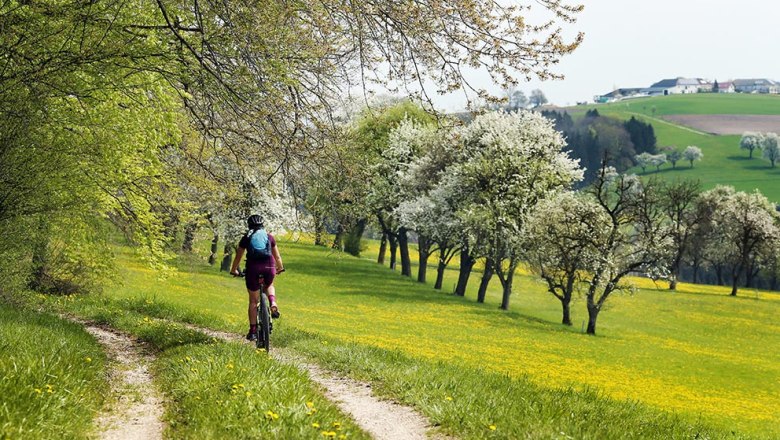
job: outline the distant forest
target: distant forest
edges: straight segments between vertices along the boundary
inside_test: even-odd
[[[572,157],[580,160],[580,165],[586,168],[585,177],[581,185],[586,185],[593,181],[602,161],[606,157],[609,164],[621,172],[635,166],[635,156],[644,152],[655,154],[657,149],[657,141],[652,125],[638,120],[632,116],[629,120],[623,121],[613,118],[601,116],[597,109],[587,111],[584,117],[575,122],[568,113],[548,110],[542,111],[542,115],[553,121],[557,130],[563,133],[568,143],[568,149]]]

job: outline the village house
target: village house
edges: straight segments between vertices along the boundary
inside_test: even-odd
[[[736,92],[743,93],[753,93],[776,94],[780,93],[780,83],[772,80],[761,78],[763,79],[737,79],[733,81]]]
[[[731,81],[725,82],[717,82],[717,80],[713,86],[713,90],[711,91],[718,93],[735,93],[736,91],[734,84],[735,83]],[[717,91],[715,88],[715,84],[717,84]]]
[[[713,84],[705,80],[698,78],[685,78],[679,77],[674,79],[665,79],[654,84],[649,87],[642,90],[643,93],[652,96],[662,95],[683,94],[706,92],[711,92]]]

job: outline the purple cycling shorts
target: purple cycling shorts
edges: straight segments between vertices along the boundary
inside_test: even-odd
[[[253,264],[249,263],[246,267],[245,274],[245,281],[247,289],[251,291],[256,291],[260,289],[260,278],[263,277],[263,283],[266,287],[272,284],[275,276],[276,270],[274,266],[268,267],[264,265]]]

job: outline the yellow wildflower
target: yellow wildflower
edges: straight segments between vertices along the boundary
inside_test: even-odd
[[[307,400],[306,405],[308,408],[312,408],[314,407],[314,403],[312,401],[308,401]]]
[[[92,362],[92,361],[91,357],[85,357],[85,359],[84,359],[86,363],[88,363]]]
[[[312,422],[312,427],[316,429],[318,429],[320,427],[319,423],[315,422],[313,424]]]
[[[453,399],[451,396],[447,396],[446,395],[445,400],[450,401],[454,400]]]
[[[334,429],[339,430],[341,429],[341,423],[339,422],[333,422],[332,426],[333,426]]]
[[[492,424],[487,427],[492,431],[495,431],[497,429],[496,425]]]

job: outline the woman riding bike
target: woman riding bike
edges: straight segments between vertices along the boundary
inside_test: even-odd
[[[284,271],[282,260],[274,237],[265,231],[263,218],[259,215],[252,215],[247,220],[249,231],[241,238],[231,269],[231,275],[240,276],[239,265],[245,253],[247,253],[247,259],[245,269],[245,282],[249,297],[248,315],[250,328],[246,338],[251,341],[256,339],[257,306],[259,299],[261,284],[268,296],[272,317],[277,319],[280,315],[276,301],[274,282],[275,275]]]

